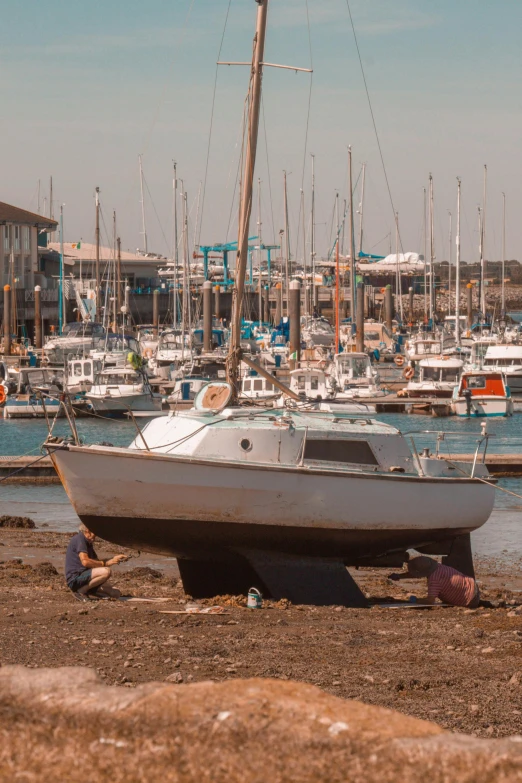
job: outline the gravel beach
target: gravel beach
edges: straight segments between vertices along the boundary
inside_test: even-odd
[[[212,601],[224,607],[225,615],[183,615],[160,612],[182,610],[189,599],[182,590],[175,561],[147,555],[133,559],[114,572],[114,582],[125,594],[166,599],[163,603],[138,603],[114,601],[77,602],[64,584],[61,565],[70,534],[33,530],[1,530],[0,535],[0,663],[36,667],[92,666],[105,683],[128,687],[152,681],[183,683],[257,677],[299,681],[319,686],[325,693],[395,709],[407,715],[432,720],[444,728],[490,738],[522,733],[522,605],[519,564],[506,565],[500,561],[478,561],[477,568],[482,595],[492,606],[473,610],[450,608],[427,609],[384,608],[377,602],[403,600],[411,593],[423,594],[423,583],[412,581],[398,586],[386,579],[386,571],[366,569],[353,573],[359,584],[376,603],[368,610],[301,606],[265,601],[261,610],[246,609],[246,598],[226,596]],[[101,557],[125,550],[98,541],[97,550]]]

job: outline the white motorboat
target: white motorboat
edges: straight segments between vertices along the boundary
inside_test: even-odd
[[[66,367],[66,376],[64,382],[64,388],[68,393],[73,395],[85,393],[91,389],[95,381],[96,377],[103,368],[102,362],[89,357],[85,358],[75,358],[68,361]]]
[[[386,396],[386,392],[380,388],[378,372],[373,367],[369,357],[366,353],[346,352],[335,356],[330,369],[330,374],[336,394],[337,400],[382,397]]]
[[[301,320],[301,330],[302,338],[308,347],[321,346],[325,346],[329,347],[333,345],[335,340],[335,333],[333,328],[329,321],[323,317],[317,317],[303,316]]]
[[[64,328],[61,336],[51,337],[45,344],[43,350],[43,358],[46,363],[63,367],[66,361],[73,356],[88,356],[92,348],[97,344],[99,339],[104,337],[106,333],[105,328],[100,324],[88,322],[76,322],[67,324]]]
[[[417,362],[423,359],[440,356],[442,352],[441,348],[442,346],[441,339],[427,338],[424,335],[410,340],[406,343],[404,352],[407,359],[411,362]]]
[[[151,368],[157,377],[167,379],[171,377],[172,370],[180,367],[183,363],[187,363],[192,360],[191,340],[189,336],[180,329],[168,329],[163,331],[160,335],[156,352],[152,357],[147,357]]]
[[[510,391],[501,372],[489,371],[463,372],[459,385],[455,388],[453,396],[452,407],[455,414],[461,417],[469,417],[473,416],[488,417],[509,416],[513,414],[514,407]]]
[[[162,399],[161,395],[153,393],[145,374],[131,368],[109,368],[99,372],[92,387],[85,395],[96,413],[111,417],[124,416],[130,411],[149,412],[156,412],[162,410]]]
[[[317,367],[304,366],[298,369],[291,371],[289,375],[290,379],[288,387],[293,394],[300,398],[300,402],[287,398],[283,395],[274,401],[274,407],[297,407],[324,412],[368,415],[367,414],[375,411],[375,407],[362,402],[358,402],[350,397],[345,397],[339,392],[331,377],[326,374],[324,370]]]
[[[279,391],[269,379],[256,375],[248,374],[243,376],[241,383],[241,392],[239,397],[240,401],[265,402],[274,400],[276,396],[279,396]]]
[[[423,359],[418,363],[419,375],[417,381],[413,378],[408,382],[406,389],[409,397],[427,397],[448,398],[452,397],[454,387],[458,384],[463,365],[463,360],[450,357],[440,356],[436,358]]]
[[[489,370],[496,370],[502,372],[505,376],[510,389],[512,393],[518,393],[522,392],[522,345],[511,344],[507,345],[491,345],[487,348],[483,363],[483,368]]]
[[[104,338],[100,338],[90,352],[90,356],[93,360],[101,362],[105,368],[112,367],[124,367],[127,363],[128,357],[130,353],[141,357],[141,348],[140,344],[135,338],[130,335],[107,334]]]

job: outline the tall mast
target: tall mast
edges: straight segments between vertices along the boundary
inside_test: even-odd
[[[430,320],[433,322],[435,297],[434,292],[434,260],[435,256],[434,245],[434,213],[433,180],[431,173],[430,172],[429,179],[429,220],[430,242],[430,295],[429,308]]]
[[[486,212],[487,190],[487,165],[484,165],[483,196],[483,202],[481,228],[481,236],[480,240],[481,252],[481,287],[480,308],[484,319],[486,315],[486,288],[485,284],[486,274],[485,246],[486,232]]]
[[[100,227],[99,218],[100,208],[99,195],[100,189],[96,186],[95,193],[95,245],[96,249],[95,264],[95,315],[94,320],[96,321],[98,317],[100,302]]]
[[[423,188],[423,222],[424,244],[424,317],[427,318],[428,311],[427,300],[427,197],[426,188]]]
[[[482,300],[483,278],[483,257],[482,240],[483,236],[482,221],[482,210],[479,204],[477,208],[478,218],[479,249],[479,277],[478,300],[478,306],[479,312],[482,308]]]
[[[398,301],[399,307],[400,318],[402,324],[403,318],[403,309],[402,294],[401,277],[399,257],[399,217],[398,212],[395,213],[396,235],[396,293]]]
[[[362,163],[362,175],[361,192],[361,196],[359,214],[359,245],[358,249],[359,257],[362,252],[363,248],[363,221],[364,203],[365,183],[365,179],[366,163]]]
[[[503,201],[503,218],[502,241],[502,259],[501,272],[502,276],[501,291],[501,309],[502,317],[505,317],[505,282],[504,284],[505,276],[505,260],[506,250],[505,246],[506,232],[506,198],[505,193],[502,193]]]
[[[310,262],[312,274],[312,300],[311,305],[313,314],[316,303],[316,292],[315,269],[315,157],[312,153],[312,178],[311,201],[311,217]]]
[[[336,251],[336,263],[335,286],[335,354],[339,353],[340,347],[340,277],[339,240],[339,194],[337,191],[336,198],[336,210],[337,228]]]
[[[60,207],[60,221],[59,225],[60,229],[60,266],[59,289],[59,333],[61,336],[63,329],[65,312],[64,301],[64,259],[63,236],[63,203]]]
[[[117,312],[118,318],[121,311],[121,289],[122,285],[121,272],[121,240],[118,236],[116,240],[117,248],[117,277],[116,298],[116,302]],[[125,323],[124,316],[122,320],[123,326]]]
[[[37,213],[40,214],[41,205],[40,196],[40,192],[41,186],[40,179],[38,179],[37,190]]]
[[[304,314],[309,315],[309,287],[307,277],[306,248],[306,236],[305,213],[305,204],[304,189],[301,188],[301,206],[302,220],[303,242],[303,263],[304,289]]]
[[[283,173],[284,177],[284,212],[285,234],[284,232],[285,240],[284,254],[285,264],[285,279],[286,301],[286,315],[289,316],[289,264],[290,260],[289,235],[288,207],[287,188],[287,173],[285,169]]]
[[[259,300],[258,308],[259,306],[258,319],[259,323],[262,323],[263,319],[263,308],[262,285],[261,263],[262,255],[262,232],[261,209],[261,179],[258,177],[258,184],[257,225],[258,245],[259,249],[258,252],[258,276]]]
[[[268,7],[269,0],[257,0],[257,21],[253,47],[253,53],[249,89],[248,132],[239,216],[235,285],[233,289],[232,314],[232,331],[227,366],[227,379],[232,385],[237,398],[238,373],[241,355],[241,316],[243,300],[246,269],[248,258],[248,235],[252,204],[253,181],[257,148],[260,107],[262,87],[263,60]]]
[[[49,216],[52,221],[54,219],[53,208],[53,180],[51,175],[50,177],[50,182],[49,203]],[[51,232],[51,239],[52,239],[54,232]]]
[[[451,259],[453,255],[453,250],[452,246],[453,238],[453,224],[452,226],[453,218],[451,213],[448,208],[448,212],[450,223],[448,238],[448,315],[451,315]]]
[[[143,173],[142,158],[141,154],[138,156],[139,160],[140,186],[141,200],[142,224],[143,245],[145,253],[148,253],[148,243],[147,238],[146,223],[144,201]]]
[[[455,339],[457,348],[460,344],[460,256],[461,252],[460,243],[460,228],[461,206],[461,182],[460,178],[457,178],[457,183],[458,187],[457,194],[457,218],[456,241],[456,257],[455,280]]]
[[[356,279],[355,260],[354,224],[353,197],[352,159],[352,150],[351,145],[348,148],[349,174],[350,221],[349,226],[350,256],[351,260],[350,267],[350,297],[352,334],[355,334],[356,302],[356,296],[355,283]]]
[[[182,331],[183,353],[184,356],[185,333],[189,334],[190,324],[190,279],[188,233],[188,219],[187,196],[184,186],[183,180],[181,180],[182,213],[183,229],[182,235],[183,243],[183,296],[182,319]]]
[[[173,309],[173,327],[176,327],[177,323],[178,289],[178,264],[179,260],[178,237],[178,219],[177,196],[178,183],[177,176],[177,163],[173,161],[173,199],[174,229],[173,246],[174,274],[174,286]]]
[[[116,293],[117,285],[117,242],[116,219],[116,211],[113,209],[113,279],[114,281],[112,302],[113,300],[113,325],[114,331],[117,331],[117,298]]]

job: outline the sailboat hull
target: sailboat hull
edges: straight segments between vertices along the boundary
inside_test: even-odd
[[[252,549],[290,554],[337,558],[348,564],[399,549],[413,548],[439,541],[444,554],[444,543],[481,526],[489,518],[493,505],[494,487],[465,479],[429,478],[393,474],[349,473],[303,467],[263,466],[174,457],[130,450],[72,447],[50,452],[53,462],[77,514],[88,527],[105,539],[121,545],[183,558],[222,560]]]

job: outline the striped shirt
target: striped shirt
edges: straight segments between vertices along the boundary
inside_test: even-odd
[[[439,564],[436,569],[428,578],[428,597],[433,599],[438,598],[444,603],[450,604],[456,606],[468,606],[474,597],[476,584],[474,578],[466,576],[451,567]]]

